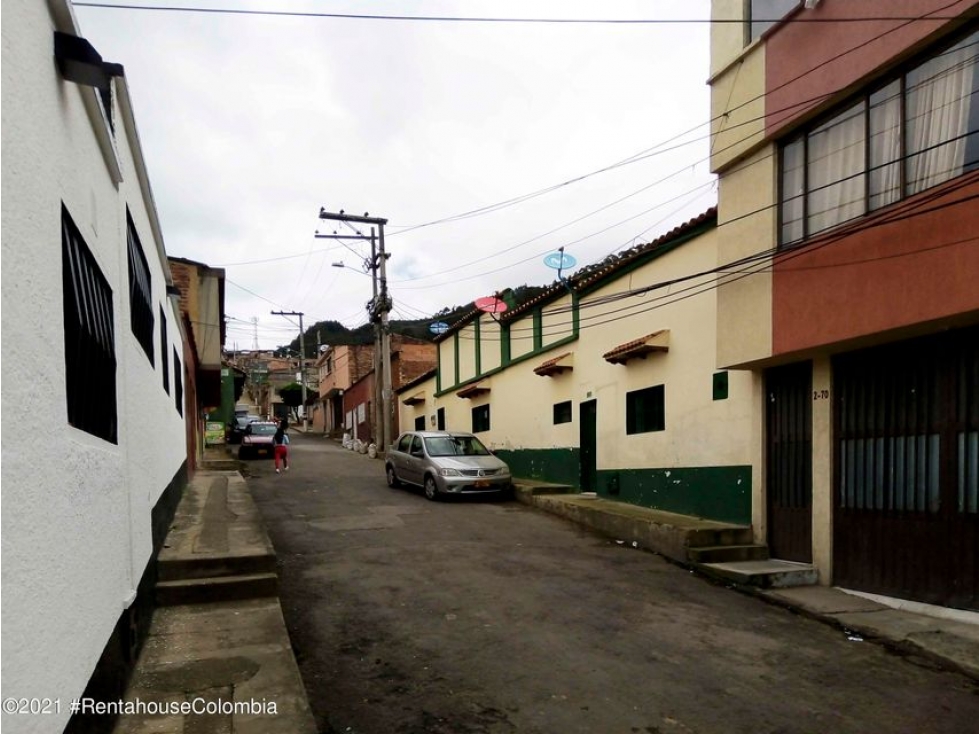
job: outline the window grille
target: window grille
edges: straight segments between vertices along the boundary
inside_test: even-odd
[[[182,418],[184,414],[183,401],[183,386],[181,361],[176,349],[173,349],[173,356],[174,378],[174,396],[176,409]]]
[[[71,426],[117,444],[116,365],[112,290],[67,209],[62,204],[62,258],[67,414]]]
[[[560,424],[572,422],[572,401],[565,401],[554,405],[553,406],[553,424]]]
[[[151,364],[154,364],[154,352],[153,343],[154,322],[151,293],[151,278],[148,264],[131,216],[127,207],[127,231],[129,286],[131,321],[132,330],[147,356]]]
[[[161,306],[159,310],[160,320],[160,347],[162,375],[163,385],[166,393],[170,395],[169,363],[166,357],[168,345],[167,323],[164,310]]]
[[[487,404],[472,409],[472,432],[475,433],[490,430],[490,406]]]
[[[628,435],[665,430],[665,385],[658,385],[644,389],[628,392],[626,396],[626,432]]]

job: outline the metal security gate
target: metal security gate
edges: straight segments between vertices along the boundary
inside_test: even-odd
[[[812,459],[811,362],[805,362],[766,370],[766,423],[767,445],[766,478],[768,542],[770,554],[774,558],[808,563],[812,561]]]
[[[850,588],[949,606],[979,609],[979,328],[970,328],[844,355],[834,359],[835,401],[835,499],[833,541],[834,584]]]

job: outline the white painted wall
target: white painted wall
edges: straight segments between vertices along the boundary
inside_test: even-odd
[[[138,152],[130,151],[125,116],[116,104],[116,160],[105,158],[83,96],[95,91],[61,80],[53,57],[53,30],[73,32],[71,14],[63,2],[22,1],[3,4],[7,22],[2,25],[3,249],[2,290],[3,376],[2,472],[3,494],[2,535],[4,581],[2,682],[5,697],[49,697],[69,701],[83,691],[118,618],[131,601],[151,553],[150,510],[186,458],[184,422],[175,408],[172,350],[181,343],[181,321],[166,296],[167,271],[155,233],[155,213],[137,174]],[[61,248],[61,206],[64,202],[113,290],[117,369],[118,445],[68,426],[66,410]],[[155,319],[155,366],[151,364],[130,330],[125,210],[128,203],[150,265]],[[4,728],[24,732],[61,732],[69,717],[66,705],[60,715],[3,717]],[[159,306],[167,313],[169,342],[166,355],[159,354]],[[171,395],[162,388],[161,358],[169,361]],[[115,185],[111,165],[121,166],[122,182]]]
[[[592,398],[598,401],[598,467],[608,469],[752,465],[760,473],[753,458],[759,456],[756,424],[759,389],[749,372],[729,371],[729,398],[715,401],[712,392],[712,376],[719,370],[717,356],[717,292],[713,275],[621,300],[602,301],[617,294],[715,268],[721,234],[714,228],[631,272],[625,273],[580,299],[578,340],[546,348],[571,334],[571,294],[546,303],[541,319],[545,352],[531,356],[534,317],[528,313],[511,325],[513,364],[479,381],[491,391],[470,400],[459,398],[454,391],[402,413],[402,429],[410,429],[417,414],[434,415],[438,407],[445,406],[448,428],[471,431],[471,408],[487,403],[491,405],[491,429],[480,436],[491,447],[514,450],[579,447],[578,405]],[[626,392],[665,384],[666,431],[626,435]],[[669,351],[619,365],[608,363],[602,356],[617,346],[662,329],[670,330]],[[537,376],[533,369],[566,352],[572,352],[573,371],[550,377]],[[453,352],[449,341],[442,344],[443,391],[453,386]],[[553,425],[553,405],[571,400],[573,422]],[[498,348],[493,331],[483,327],[483,354]],[[468,358],[462,353],[462,378],[471,377]],[[464,328],[466,349],[471,349],[472,326]]]
[[[718,370],[716,356],[717,304],[713,276],[598,306],[607,296],[712,269],[716,264],[719,232],[712,230],[637,269],[611,281],[581,299],[579,339],[551,349],[490,377],[491,429],[483,438],[495,446],[512,449],[578,446],[578,404],[593,398],[598,400],[598,466],[603,469],[751,465],[751,440],[753,387],[750,373],[730,371],[728,400],[712,400],[712,375]],[[626,392],[665,384],[666,431],[626,435]],[[605,361],[602,355],[620,345],[662,329],[670,329],[669,351],[617,365]],[[564,335],[561,324],[569,321],[570,295],[544,306],[545,344]],[[551,378],[536,375],[533,368],[569,350],[573,355],[574,370]],[[573,423],[553,425],[553,404],[569,400],[573,401]]]

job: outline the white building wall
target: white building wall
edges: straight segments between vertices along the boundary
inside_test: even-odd
[[[583,329],[575,366],[582,365],[582,390],[593,392],[599,401],[599,467],[608,468],[647,466],[712,466],[750,463],[744,438],[751,420],[751,376],[740,372],[729,372],[729,398],[713,401],[712,378],[717,369],[716,354],[717,309],[713,275],[593,308],[589,304],[626,288],[637,289],[715,268],[719,232],[714,228],[621,279],[608,284],[582,299]],[[665,431],[626,436],[626,393],[660,384],[665,385]],[[660,330],[669,329],[669,351],[629,361],[626,365],[615,365],[603,360],[602,355],[617,346]]]
[[[166,270],[149,223],[152,204],[144,202],[118,107],[116,111],[116,161],[104,156],[82,97],[96,92],[60,79],[53,56],[53,30],[73,32],[70,13],[64,4],[22,1],[3,5],[7,22],[2,26],[3,246],[3,409],[2,445],[4,586],[2,683],[5,697],[51,697],[67,701],[81,694],[119,617],[131,602],[151,552],[150,510],[186,459],[184,423],[175,408],[173,364],[170,368],[171,396],[163,390],[160,358],[172,359],[172,346],[180,344],[181,322],[166,296]],[[115,445],[67,425],[61,251],[61,206],[63,201],[113,290],[119,436]],[[152,274],[156,364],[151,366],[130,328],[126,242],[126,203],[132,212]],[[65,706],[60,715],[2,718],[11,731],[61,732],[70,716]],[[169,354],[160,356],[159,306],[168,313]],[[115,163],[121,164],[123,180],[117,189],[111,170]]]
[[[481,437],[495,447],[513,450],[579,446],[578,405],[593,398],[598,400],[598,466],[602,469],[653,467],[695,467],[751,464],[752,402],[755,390],[750,373],[729,371],[729,398],[714,401],[711,381],[716,371],[716,292],[713,275],[598,306],[605,297],[715,268],[719,233],[711,230],[581,298],[579,338],[518,362],[487,379],[492,393],[472,400],[458,400],[468,409],[487,401],[491,403],[491,429]],[[626,392],[665,384],[666,431],[626,435]],[[662,329],[670,329],[669,350],[619,365],[608,363],[602,355],[616,347]],[[571,295],[546,303],[542,316],[544,346],[568,335]],[[571,351],[574,370],[550,378],[534,374],[536,366]],[[572,423],[553,425],[553,405],[572,400]],[[514,323],[527,327],[534,323],[529,316]]]
[[[501,339],[501,324],[491,316],[487,314],[480,317],[480,339],[481,343],[480,358],[480,367],[482,374],[499,368],[502,362]]]

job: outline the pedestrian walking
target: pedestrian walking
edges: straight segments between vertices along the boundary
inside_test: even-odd
[[[272,441],[273,445],[275,468],[276,473],[280,473],[280,459],[282,463],[285,471],[289,471],[289,437],[286,431],[288,424],[284,418],[279,425],[274,435]]]

